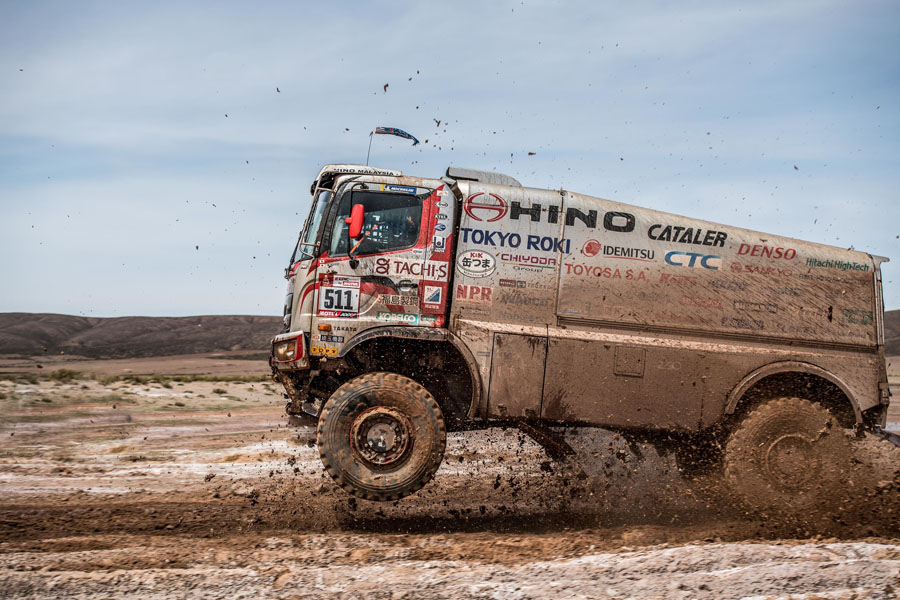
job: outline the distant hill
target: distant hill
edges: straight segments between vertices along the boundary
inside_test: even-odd
[[[281,330],[281,318],[261,316],[134,317],[108,318],[84,317],[54,314],[17,313],[0,313],[0,354],[13,354],[29,356],[64,353],[92,358],[132,358],[241,350],[252,352],[268,352],[270,339]],[[900,310],[885,312],[886,354],[900,356]]]
[[[900,355],[900,310],[885,311],[885,346],[886,354],[891,355]]]
[[[51,314],[19,313],[0,313],[0,354],[13,354],[31,356],[62,353],[95,358],[139,358],[157,356],[242,350],[253,352],[268,352],[269,342],[281,329],[281,317],[251,316],[141,317],[101,318]]]

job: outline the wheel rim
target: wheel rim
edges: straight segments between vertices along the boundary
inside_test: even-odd
[[[820,460],[811,440],[801,434],[787,434],[778,438],[770,444],[765,453],[765,462],[767,470],[772,479],[782,486],[791,489],[798,489],[805,486],[817,477],[820,465]]]
[[[377,468],[389,467],[404,458],[412,446],[412,429],[409,419],[401,412],[393,408],[384,406],[375,406],[367,409],[358,415],[351,428],[350,441],[355,454],[367,464]]]

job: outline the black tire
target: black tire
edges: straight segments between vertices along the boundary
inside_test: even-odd
[[[383,501],[396,500],[416,492],[432,479],[442,460],[446,444],[446,429],[441,409],[431,394],[421,385],[409,378],[393,373],[378,372],[357,377],[341,386],[324,405],[318,422],[317,437],[320,457],[327,471],[340,486],[352,495],[368,500]]]
[[[804,511],[828,510],[835,507],[842,499],[845,480],[850,468],[851,448],[848,438],[838,422],[826,408],[806,399],[787,397],[772,400],[752,410],[734,429],[725,447],[725,477],[730,486],[751,510],[803,516]]]

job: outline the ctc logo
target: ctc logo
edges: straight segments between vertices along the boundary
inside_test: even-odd
[[[504,217],[508,211],[508,205],[506,201],[500,197],[492,193],[479,192],[470,196],[464,201],[463,208],[466,214],[474,220],[479,221],[495,222]],[[483,218],[476,213],[476,211],[487,216],[491,218]]]
[[[694,268],[699,264],[700,267],[711,270],[718,270],[721,265],[722,257],[714,255],[705,255],[697,253],[671,251],[666,254],[665,258],[665,262],[670,265]]]

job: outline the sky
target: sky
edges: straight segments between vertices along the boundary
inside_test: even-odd
[[[895,260],[883,266],[886,309],[900,306],[900,3],[859,1],[561,2],[548,1],[440,2],[53,2],[0,0],[0,312],[50,312],[92,316],[232,314],[280,315],[285,287],[283,273],[309,205],[309,186],[322,164],[365,161],[370,132],[375,126],[400,127],[423,141],[420,145],[386,135],[373,138],[370,164],[424,177],[441,177],[449,165],[504,172],[530,187],[568,190],[755,230],[861,250]]]

